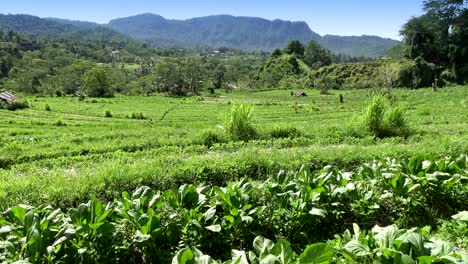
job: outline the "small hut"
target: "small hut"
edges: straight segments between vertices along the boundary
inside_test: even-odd
[[[304,97],[308,95],[304,92],[302,91],[293,91],[295,92],[291,92],[291,96],[298,97]]]
[[[17,97],[14,95],[10,93],[5,91],[6,92],[0,92],[0,100],[1,102],[9,104],[17,100]]]

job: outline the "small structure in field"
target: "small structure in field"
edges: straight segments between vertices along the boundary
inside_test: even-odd
[[[295,92],[291,92],[291,96],[298,97],[306,97],[307,95],[305,92],[301,91],[293,91]]]
[[[14,95],[10,93],[5,91],[6,92],[0,92],[0,100],[2,103],[6,103],[9,104],[17,100],[17,97]]]
[[[8,92],[0,92],[0,109],[5,108],[9,105],[16,101],[17,99],[18,98],[14,95]]]

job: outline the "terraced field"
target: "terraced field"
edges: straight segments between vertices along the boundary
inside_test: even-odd
[[[32,97],[28,99],[32,105],[30,109],[18,111],[0,111],[0,168],[0,203],[1,209],[23,201],[35,204],[50,203],[62,206],[74,204],[95,195],[99,197],[110,197],[124,190],[132,190],[141,184],[165,189],[180,183],[203,181],[218,183],[243,176],[262,178],[281,169],[297,168],[306,163],[318,168],[329,163],[349,168],[364,161],[385,157],[408,157],[413,155],[430,153],[440,157],[466,153],[468,112],[466,107],[467,87],[454,87],[439,90],[436,94],[428,89],[415,90],[394,90],[392,100],[401,104],[407,109],[407,121],[414,134],[408,138],[375,139],[371,136],[352,136],[350,131],[372,94],[370,90],[344,91],[335,91],[330,95],[321,95],[316,91],[306,91],[309,97],[293,98],[286,90],[235,93],[214,97],[173,98],[157,96],[151,97],[119,97],[108,99],[92,99]],[[260,132],[260,138],[247,142],[229,141],[207,146],[203,140],[203,132],[209,129],[218,129],[222,116],[228,113],[231,105],[237,102],[254,104],[254,125]],[[273,139],[270,132],[276,127],[297,128],[300,134],[290,137]],[[142,113],[145,119],[130,119],[132,115]],[[340,103],[338,97],[341,92],[345,103]],[[105,117],[105,111],[110,111],[113,117]],[[52,111],[44,110],[47,103]]]

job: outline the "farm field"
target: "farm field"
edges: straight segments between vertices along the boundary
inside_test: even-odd
[[[355,137],[349,134],[353,119],[360,116],[371,97],[370,90],[341,91],[325,96],[313,90],[307,92],[310,96],[302,98],[292,98],[286,90],[244,93],[234,93],[214,98],[203,97],[183,98],[157,97],[120,97],[109,99],[87,99],[81,102],[76,98],[28,98],[32,105],[30,109],[19,111],[1,111],[0,172],[0,207],[4,209],[19,202],[27,202],[37,205],[45,202],[63,206],[75,204],[96,195],[100,197],[112,197],[124,190],[131,190],[143,184],[161,189],[172,188],[174,184],[203,181],[219,183],[245,176],[257,179],[276,172],[280,169],[298,169],[303,163],[319,168],[332,163],[346,169],[375,158],[394,157],[408,157],[420,154],[430,154],[441,157],[466,153],[468,112],[466,106],[466,87],[452,87],[434,93],[430,89],[410,90],[394,90],[393,97],[407,109],[407,123],[414,132],[408,139],[398,138],[375,139],[371,136]],[[212,145],[202,140],[204,131],[215,128],[222,123],[221,117],[229,112],[231,105],[237,102],[254,104],[253,123],[260,132],[260,138],[249,142],[235,141]],[[289,138],[272,139],[269,132],[276,127],[296,128],[300,134]],[[131,115],[143,113],[145,120],[130,119]],[[343,93],[344,103],[339,103],[338,93]],[[105,117],[105,111],[110,111],[113,117]],[[50,111],[45,110],[45,104],[50,106]]]
[[[431,247],[420,248],[420,252],[411,256],[415,261],[425,256],[435,262],[449,256],[461,264],[467,247],[466,220],[467,200],[459,198],[468,195],[466,171],[468,133],[467,87],[459,86],[440,89],[393,90],[389,103],[402,106],[406,111],[406,121],[411,132],[408,137],[391,137],[379,139],[359,131],[358,121],[373,96],[373,90],[331,91],[330,95],[320,95],[318,90],[306,90],[307,97],[291,97],[289,90],[246,92],[182,98],[158,96],[79,100],[71,97],[28,97],[31,108],[17,111],[0,110],[0,210],[6,211],[8,227],[21,226],[27,212],[33,212],[35,221],[67,229],[85,225],[87,232],[95,232],[96,240],[68,236],[56,245],[54,241],[64,235],[56,230],[41,245],[54,244],[53,248],[34,246],[32,261],[44,261],[42,253],[52,260],[78,255],[86,262],[95,257],[116,259],[134,250],[143,259],[165,262],[174,258],[185,264],[200,258],[208,259],[207,253],[215,259],[230,259],[230,249],[250,250],[252,242],[259,260],[278,251],[272,251],[274,243],[292,253],[286,263],[311,257],[320,247],[326,260],[344,263],[370,263],[382,256],[372,249],[384,247],[367,236],[382,236],[391,231],[404,244],[384,258],[395,259],[410,254],[404,245],[411,242],[400,237],[414,236],[428,243],[436,237],[454,242],[459,250],[433,253]],[[246,142],[221,137],[223,118],[233,106],[240,103],[253,105],[253,124],[258,131],[257,138]],[[114,248],[97,247],[109,234],[98,228],[102,225],[111,230]],[[348,247],[367,238],[363,253]],[[354,230],[354,238],[346,229],[352,230],[355,222],[369,233]],[[398,224],[386,230],[372,228],[376,225],[388,226]],[[328,243],[314,243],[334,239],[335,233],[343,236]],[[115,245],[120,238],[131,245]],[[165,241],[160,248],[152,248],[157,241]],[[22,245],[14,240],[10,250]],[[5,250],[3,260],[13,256]],[[207,243],[213,240],[219,252]],[[128,228],[127,232],[120,232],[114,228]],[[171,233],[176,226],[181,233]],[[264,242],[267,249],[257,246]],[[411,227],[422,227],[416,232]],[[304,253],[296,256],[291,251]],[[183,226],[172,225],[179,221]],[[459,212],[458,218],[450,218]]]

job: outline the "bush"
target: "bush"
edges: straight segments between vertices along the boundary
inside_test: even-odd
[[[221,131],[212,129],[208,129],[201,132],[197,137],[195,141],[195,142],[206,146],[210,148],[211,147],[216,144],[222,143],[226,143],[227,142],[227,138],[226,137]]]
[[[410,135],[410,131],[407,126],[407,123],[405,117],[405,111],[402,106],[390,107],[388,102],[386,98],[382,96],[374,96],[372,102],[367,106],[363,116],[362,123],[364,128],[370,133],[376,137],[383,138],[388,137],[399,136],[406,137]]]
[[[242,140],[247,141],[254,138],[258,135],[256,130],[252,124],[252,117],[253,109],[252,105],[240,104],[235,104],[231,107],[231,111],[229,115],[225,116],[224,121],[224,127],[227,131],[228,135],[235,140]]]
[[[112,112],[110,110],[106,110],[105,113],[105,117],[109,118],[113,117]]]
[[[385,98],[381,96],[375,96],[370,104],[366,108],[363,117],[364,126],[366,127],[368,131],[375,135],[379,135],[380,131],[382,130],[383,126],[384,115],[387,107]]]
[[[299,137],[303,134],[295,127],[289,126],[275,126],[277,127],[273,127],[269,132],[268,130],[268,135],[272,138],[276,139],[281,138],[294,138]]]
[[[149,118],[143,113],[132,113],[133,114],[129,117],[130,119],[145,120]]]
[[[51,111],[51,109],[50,105],[46,104],[45,107],[45,111]]]
[[[26,109],[30,107],[29,102],[27,101],[16,101],[9,103],[4,106],[7,110],[13,111],[17,110]]]
[[[60,119],[56,120],[53,125],[61,127],[59,126],[67,126],[67,124],[63,121]]]

